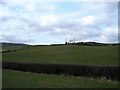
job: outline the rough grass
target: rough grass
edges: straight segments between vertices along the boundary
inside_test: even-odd
[[[23,46],[13,45],[14,46],[10,46],[2,47],[2,50],[14,50],[18,49],[23,48]]]
[[[14,71],[7,70],[3,70],[3,79],[2,79],[3,81],[2,86],[3,84],[3,88],[56,88],[54,87],[59,88],[118,88],[118,82],[116,81],[109,81],[97,79],[94,79],[79,77],[65,76],[53,75],[39,74],[26,72]]]
[[[59,64],[78,64],[101,65],[117,65],[118,63],[118,47],[116,46],[74,46],[70,45],[72,46],[40,46],[32,47],[21,50],[15,51],[16,52],[4,53],[3,56],[3,61],[22,62],[37,63]]]

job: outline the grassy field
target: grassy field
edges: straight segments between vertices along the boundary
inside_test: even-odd
[[[101,65],[117,65],[118,63],[118,47],[116,46],[78,46],[71,45],[67,46],[36,46],[28,48],[26,48],[22,50],[14,51],[16,52],[4,53],[2,54],[3,58],[3,61],[21,62],[38,63],[42,63],[63,64],[78,64]]]
[[[118,82],[116,81],[109,81],[97,79],[92,79],[80,77],[65,76],[59,75],[51,75],[41,74],[33,73],[25,72],[15,71],[3,70],[3,78],[2,78],[3,80],[2,85],[3,83],[3,88],[56,88],[54,87],[59,88],[117,88],[118,86]]]
[[[0,46],[0,52],[4,51],[3,50]]]
[[[118,47],[116,46],[84,46],[70,45],[66,46],[65,45],[61,46],[31,46],[28,48],[19,49],[19,46],[6,47],[2,48],[2,52],[4,50],[13,50],[18,49],[17,51],[10,52],[6,53],[2,53],[2,59],[3,61],[16,62],[38,63],[59,64],[76,64],[95,65],[118,65]],[[52,75],[40,74],[24,72],[15,71],[7,70],[3,70],[3,79],[2,77],[3,83],[3,88],[46,88],[52,88],[57,87],[57,88],[61,87],[66,88],[78,88],[76,87],[85,88],[113,88],[118,87],[118,82],[116,81],[109,81],[100,79],[96,79],[80,77],[65,76],[61,75]]]
[[[13,43],[15,44],[11,43],[2,43],[0,51],[15,50],[18,50],[23,48],[28,47],[28,45],[22,44],[17,44]]]

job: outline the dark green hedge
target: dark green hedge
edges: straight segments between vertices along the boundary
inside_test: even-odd
[[[54,74],[62,74],[66,75],[81,76],[96,77],[106,77],[108,79],[116,80],[120,80],[120,78],[117,76],[120,76],[119,71],[120,73],[120,67],[116,66],[100,66],[84,65],[76,65],[60,64],[37,64],[27,63],[23,63],[7,62],[2,62],[2,68],[5,69],[16,70],[21,71],[34,72],[39,73]]]

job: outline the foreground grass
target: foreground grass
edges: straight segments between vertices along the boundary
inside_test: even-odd
[[[2,87],[2,69],[0,67],[0,90]]]
[[[76,46],[70,45],[68,46],[37,46],[28,48],[23,50],[19,50],[14,52],[6,53],[3,54],[3,61],[22,62],[37,63],[38,63],[61,64],[78,64],[101,65],[117,65],[118,63],[118,47],[116,46]]]
[[[40,74],[25,72],[13,71],[7,70],[3,70],[3,83],[2,81],[3,88],[56,88],[54,87],[59,88],[118,88],[118,82],[116,81],[108,81],[96,79],[92,79],[80,77],[79,78],[77,77],[68,76],[52,75]]]

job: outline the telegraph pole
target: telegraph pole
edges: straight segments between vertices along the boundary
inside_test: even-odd
[[[65,44],[67,44],[67,38],[65,38]]]
[[[74,39],[74,45],[75,43],[75,37]]]

